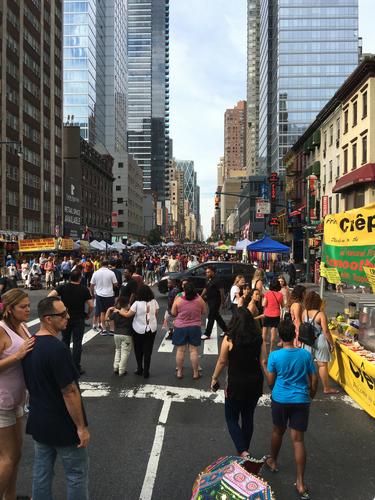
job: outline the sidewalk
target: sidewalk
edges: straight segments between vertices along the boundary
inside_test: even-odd
[[[328,290],[329,291],[324,290],[323,294],[323,298],[326,304],[326,312],[328,317],[334,315],[338,312],[342,313],[344,309],[345,303],[350,301],[357,303],[362,294],[360,291],[351,289],[344,289],[342,293],[336,293],[336,291]],[[302,283],[309,290],[313,290],[320,294],[320,286],[313,283]]]

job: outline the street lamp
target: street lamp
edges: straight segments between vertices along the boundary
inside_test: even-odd
[[[18,156],[20,157],[23,156],[23,151],[22,142],[20,141],[0,141],[0,145],[4,144],[6,145],[10,144],[17,145],[16,151]]]

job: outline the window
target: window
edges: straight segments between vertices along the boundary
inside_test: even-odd
[[[337,118],[336,123],[336,145],[338,148],[340,137],[340,118]]]
[[[6,165],[6,174],[7,178],[16,181],[18,181],[19,175],[19,171],[17,166],[10,165]]]
[[[19,197],[18,192],[7,190],[6,195],[6,202],[8,205],[15,206],[17,207],[19,203]]]
[[[118,204],[122,204],[123,202],[123,198],[117,198],[117,202]]]
[[[337,156],[336,161],[336,178],[337,180],[340,176],[340,158],[341,157]]]
[[[121,162],[118,163],[118,168],[123,168],[123,163]]]
[[[333,172],[333,162],[331,159],[329,162],[329,182],[332,182]]]
[[[332,215],[332,196],[329,196],[328,200],[329,204],[328,210],[330,215],[331,213]]]
[[[357,145],[355,142],[352,146],[352,170],[355,170],[357,166]]]
[[[40,199],[28,195],[24,195],[24,208],[27,209],[37,211],[41,210],[40,209]]]
[[[325,154],[327,147],[327,132],[325,129],[324,133],[323,146],[323,153]]]
[[[367,91],[362,94],[362,118],[368,117],[367,116]]]
[[[344,157],[343,174],[346,174],[348,171],[348,149],[345,149],[343,152]]]
[[[121,190],[121,186],[116,185],[118,186],[116,186],[116,191],[120,191]]]
[[[353,104],[353,127],[357,125],[357,117],[358,105],[357,101],[354,101]]]
[[[124,227],[124,223],[120,221],[118,223],[118,227]]]
[[[124,214],[124,210],[123,209],[119,209],[118,212],[119,215],[123,215]]]
[[[340,194],[336,194],[335,197],[336,204],[336,208],[335,213],[339,213],[340,211]]]
[[[329,145],[332,146],[333,142],[333,123],[330,127],[329,132]]]
[[[344,134],[348,132],[348,111],[347,109],[344,113]]]
[[[362,139],[362,164],[368,163],[367,162],[367,136],[364,136]]]

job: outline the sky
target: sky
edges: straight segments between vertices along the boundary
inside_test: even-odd
[[[246,0],[171,0],[170,5],[170,136],[173,140],[173,154],[176,159],[194,161],[201,192],[201,215],[205,238],[210,235],[211,219],[214,209],[214,194],[217,184],[217,164],[224,151],[224,113],[227,108],[231,108],[240,100],[246,99]],[[375,52],[375,32],[373,25],[374,0],[359,0],[359,34],[363,39],[363,52]]]

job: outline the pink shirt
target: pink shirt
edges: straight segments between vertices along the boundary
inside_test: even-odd
[[[283,296],[281,292],[273,291],[267,291],[264,297],[267,301],[267,305],[265,307],[264,312],[265,316],[270,317],[279,317],[280,315],[280,306],[282,306],[283,302]]]
[[[0,410],[13,410],[18,406],[24,404],[26,395],[26,389],[21,362],[20,361],[10,365],[7,369],[0,372]],[[1,321],[0,325],[6,332],[9,336],[12,342],[10,347],[4,350],[0,357],[2,359],[15,354],[21,347],[24,341],[21,337],[10,329],[5,322]]]
[[[198,296],[194,299],[189,301],[184,297],[181,297],[177,306],[177,315],[173,325],[177,328],[183,328],[191,326],[201,326],[202,306],[201,298]]]

